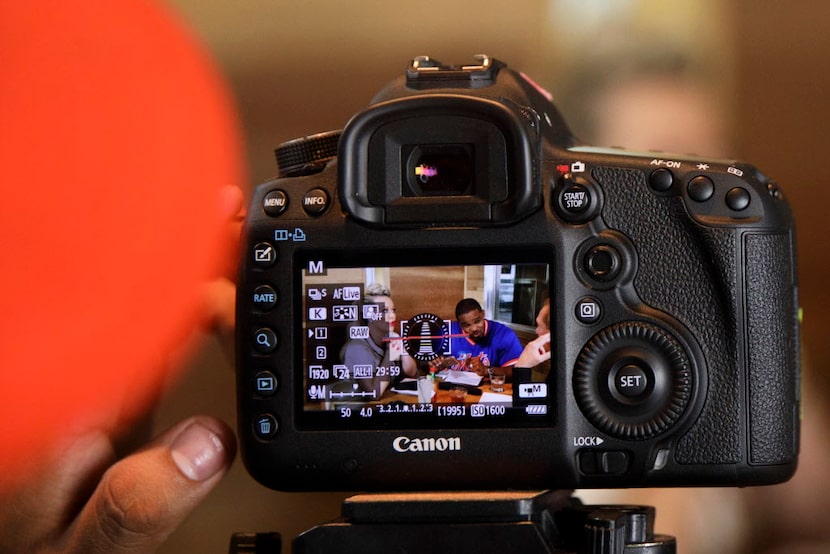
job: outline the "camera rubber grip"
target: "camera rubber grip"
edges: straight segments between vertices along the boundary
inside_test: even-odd
[[[708,382],[700,415],[677,445],[676,458],[681,464],[733,464],[744,460],[742,435],[745,408],[741,391],[742,376],[738,370],[737,339],[734,330],[738,328],[735,266],[738,259],[734,228],[704,229],[691,220],[681,198],[652,194],[643,171],[600,166],[593,170],[593,177],[602,185],[606,200],[601,214],[607,225],[627,235],[637,247],[638,269],[633,286],[644,303],[656,309],[672,315],[689,329],[700,345],[706,364],[699,368]]]
[[[797,401],[796,394],[799,369],[799,358],[797,317],[789,320],[796,311],[796,302],[793,270],[794,264],[791,234],[747,234],[745,238],[745,285],[748,340],[750,443],[749,447],[750,463],[767,465],[793,462],[797,448]]]

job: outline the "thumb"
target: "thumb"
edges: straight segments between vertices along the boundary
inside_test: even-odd
[[[235,454],[236,446],[233,434],[225,424],[213,418],[199,417],[181,422],[138,452],[122,460],[108,469],[70,531],[68,549],[74,552],[154,552],[214,487],[229,468]]]

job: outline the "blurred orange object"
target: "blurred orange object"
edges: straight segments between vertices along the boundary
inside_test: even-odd
[[[90,423],[132,415],[145,407],[165,371],[170,369],[169,357],[199,322],[201,288],[226,260],[228,253],[220,195],[223,185],[240,185],[243,178],[240,134],[230,97],[208,57],[167,8],[150,1],[25,2],[0,0],[0,183],[0,237],[0,466],[5,474],[19,469],[62,435]]]

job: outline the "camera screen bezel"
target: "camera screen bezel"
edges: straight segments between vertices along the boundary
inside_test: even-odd
[[[546,413],[530,415],[522,412],[520,407],[515,407],[502,417],[471,418],[441,417],[434,413],[375,414],[372,418],[353,417],[344,422],[335,411],[309,411],[305,409],[305,338],[306,328],[304,272],[310,262],[324,261],[325,267],[358,269],[375,268],[433,268],[465,266],[522,265],[543,265],[547,267],[548,281],[546,291],[551,307],[551,314],[554,314],[553,278],[555,270],[554,253],[551,246],[535,246],[509,250],[477,248],[441,248],[442,257],[451,262],[435,263],[433,249],[378,250],[360,249],[347,251],[326,249],[295,250],[292,280],[296,285],[292,293],[294,340],[292,347],[294,363],[292,370],[295,427],[301,431],[374,430],[420,430],[489,428],[494,429],[525,428],[547,428],[555,425],[556,405],[556,393],[555,372],[552,368],[544,382],[547,388]],[[392,291],[393,298],[397,295]]]

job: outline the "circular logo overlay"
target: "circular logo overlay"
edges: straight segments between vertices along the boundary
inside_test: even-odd
[[[416,360],[428,362],[445,353],[449,345],[449,330],[445,321],[437,315],[429,313],[423,313],[414,316],[407,321],[404,327],[404,342],[407,352]]]

